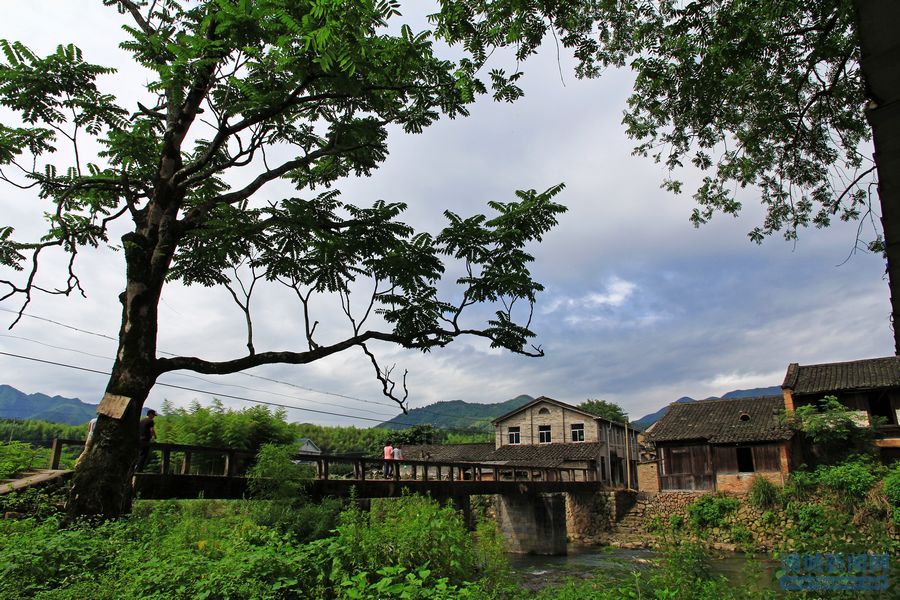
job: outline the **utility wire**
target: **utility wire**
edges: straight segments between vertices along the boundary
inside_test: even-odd
[[[165,375],[192,378],[211,385],[219,385],[231,387],[236,387],[254,392],[282,397],[315,404],[319,404],[320,402],[313,400],[266,390],[262,390],[236,384],[224,383],[220,383],[187,373],[174,372],[170,372]],[[89,353],[78,349],[59,346],[25,337],[5,334],[0,334],[0,337],[22,340],[34,343],[45,347],[72,352],[83,355],[111,361],[111,357]],[[351,409],[359,412],[363,412],[391,419],[393,415],[362,409]],[[342,408],[350,408],[338,405]]]
[[[284,404],[260,400],[235,395],[221,394],[201,389],[158,382],[154,385],[204,394],[214,397],[219,397],[282,408],[327,415],[381,423],[382,420],[365,417],[315,409],[305,408]],[[1,351],[0,355],[56,366],[102,375],[109,376],[110,372],[79,366]],[[447,428],[440,429],[461,433],[486,433],[483,431]],[[421,423],[413,423],[395,422],[396,424],[411,427]]]
[[[279,384],[311,392],[369,404],[373,404],[396,409],[396,404],[364,399],[348,395],[311,388],[285,381],[243,372],[238,372],[234,374]],[[78,332],[87,334],[113,341],[119,341],[115,338],[104,334],[79,328],[47,318],[23,312],[23,316],[46,322]],[[294,397],[230,383],[219,383],[204,379],[197,376],[179,373],[178,375],[195,378],[209,384],[240,388],[260,393],[265,393],[290,398]],[[436,412],[430,409],[428,411],[430,415],[475,421],[483,421],[483,417],[474,417],[466,415],[454,415]],[[107,358],[72,349],[58,347],[26,338],[20,338],[50,347],[86,354],[100,358]],[[19,315],[19,312],[0,307],[0,311]],[[159,350],[159,353],[169,356],[178,356],[176,354]],[[378,415],[381,413],[359,409],[351,409]],[[317,402],[309,399],[300,399],[309,402]],[[5,335],[5,337],[15,338],[17,336]]]

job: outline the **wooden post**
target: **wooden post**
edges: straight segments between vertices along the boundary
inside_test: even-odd
[[[49,468],[53,470],[58,470],[59,468],[61,457],[62,445],[58,438],[54,437],[52,442],[51,455],[51,459],[50,463]]]
[[[499,472],[499,468],[494,466],[493,471],[493,475],[494,481],[499,481],[500,479]]]
[[[162,451],[162,461],[160,471],[161,474],[167,474],[170,468],[170,464],[171,452],[169,448],[165,447]]]
[[[324,479],[328,480],[330,475],[330,461],[327,459],[325,459],[324,464],[324,469],[323,476],[324,474]]]
[[[360,480],[365,481],[366,476],[366,472],[365,459],[360,459],[359,463],[360,475]]]
[[[225,453],[225,472],[222,474],[226,477],[231,477],[231,470],[234,464],[234,453],[230,451]]]
[[[181,474],[186,475],[190,474],[192,454],[191,450],[186,450],[184,454],[184,461],[182,465]]]
[[[416,479],[417,481],[417,465],[412,463],[411,468],[411,479],[415,481]]]
[[[400,469],[401,465],[399,461],[393,461],[393,480],[395,481],[399,481],[400,479]]]
[[[426,463],[423,467],[423,481],[427,482],[429,479],[429,465]]]

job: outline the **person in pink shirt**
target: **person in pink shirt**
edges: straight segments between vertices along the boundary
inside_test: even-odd
[[[385,446],[383,450],[383,456],[385,460],[383,470],[384,478],[388,478],[392,476],[392,465],[391,461],[393,460],[393,448],[389,440]]]

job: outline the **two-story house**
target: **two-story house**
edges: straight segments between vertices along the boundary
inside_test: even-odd
[[[554,466],[593,470],[596,474],[596,478],[611,485],[623,485],[630,479],[630,488],[637,488],[637,471],[638,451],[637,432],[626,424],[611,421],[581,410],[574,406],[542,396],[493,420],[495,432],[495,451],[490,455],[491,461],[502,461],[509,465],[551,461]]]

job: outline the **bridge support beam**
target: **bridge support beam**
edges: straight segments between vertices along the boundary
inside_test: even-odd
[[[496,495],[496,512],[498,524],[506,542],[507,550],[513,553],[548,555],[565,555],[567,551],[565,496],[561,494],[548,494],[527,493],[515,495]]]

